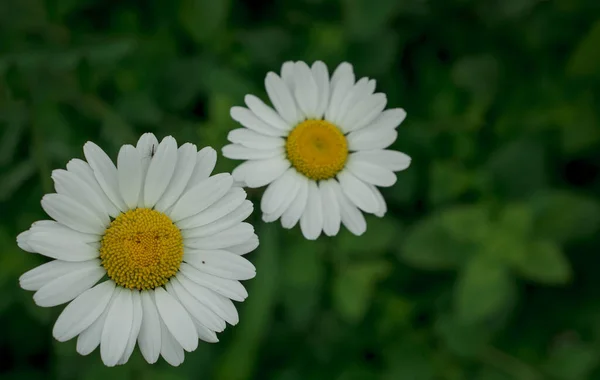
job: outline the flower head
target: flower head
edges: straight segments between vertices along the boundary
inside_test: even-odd
[[[184,361],[184,352],[197,349],[199,339],[208,342],[218,342],[216,332],[224,331],[226,323],[236,325],[239,317],[232,300],[243,301],[248,295],[240,281],[255,277],[255,267],[242,256],[258,247],[258,240],[251,225],[243,222],[254,209],[244,190],[234,185],[232,175],[225,173],[211,175],[216,162],[216,152],[209,146],[198,151],[195,145],[187,143],[178,148],[175,139],[167,136],[159,143],[153,134],[144,134],[135,146],[125,145],[120,150],[116,166],[98,146],[88,141],[83,148],[86,160],[72,159],[65,169],[52,172],[56,193],[43,196],[42,207],[53,220],[38,221],[16,238],[21,249],[54,259],[22,275],[19,282],[23,289],[36,291],[33,297],[37,306],[48,307],[68,303],[54,325],[53,336],[61,342],[77,337],[77,351],[85,356],[100,346],[101,359],[108,366],[127,363],[137,343],[144,358],[150,363],[156,362],[160,354],[169,364],[178,365]]]
[[[230,116],[245,127],[231,131],[227,137],[231,143],[223,148],[223,155],[231,159],[246,160],[232,172],[235,180],[250,188],[268,186],[261,200],[261,209],[265,223],[280,219],[283,228],[291,228],[299,222],[304,236],[309,239],[317,239],[323,231],[328,236],[336,236],[342,223],[354,234],[361,235],[367,229],[363,212],[383,216],[388,208],[378,188],[391,186],[397,181],[394,172],[406,169],[410,164],[410,157],[403,153],[387,149],[397,138],[396,128],[404,119],[407,113],[401,108],[384,110],[387,100],[384,94],[375,92],[375,81],[364,77],[356,82],[352,66],[347,63],[341,63],[330,77],[325,63],[317,61],[310,68],[305,62],[287,62],[283,64],[280,76],[272,72],[268,73],[265,80],[266,89],[274,109],[252,94],[245,97],[246,107],[232,107]]]

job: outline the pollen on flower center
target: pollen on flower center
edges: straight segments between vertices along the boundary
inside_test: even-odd
[[[333,124],[327,121],[310,119],[299,123],[292,131],[287,138],[286,145],[286,149],[287,157],[295,169],[307,177],[314,180],[322,180],[334,177],[337,173],[343,169],[347,159],[348,153],[347,141],[342,132]]]
[[[178,270],[183,258],[183,239],[180,231],[167,216],[157,211],[145,208],[138,208],[119,215],[106,230],[101,242],[100,253],[101,262],[110,278],[118,285],[126,288],[143,290],[155,288],[166,284],[169,280]]]

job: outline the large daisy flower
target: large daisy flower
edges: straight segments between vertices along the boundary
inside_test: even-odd
[[[282,65],[281,76],[268,72],[265,81],[266,90],[275,110],[253,95],[245,96],[246,107],[232,107],[230,116],[245,127],[231,131],[227,137],[231,143],[223,148],[223,155],[231,159],[246,160],[231,173],[235,180],[250,188],[268,186],[261,200],[261,209],[265,223],[280,219],[283,228],[293,228],[298,222],[306,239],[317,239],[323,231],[328,236],[336,236],[342,222],[353,234],[360,235],[366,231],[366,223],[362,212],[383,216],[387,210],[385,201],[377,187],[390,187],[397,181],[394,172],[406,169],[410,163],[410,157],[403,153],[387,149],[397,138],[396,128],[404,119],[407,113],[401,108],[384,110],[387,100],[383,93],[374,93],[376,81],[363,78],[356,82],[352,66],[347,63],[339,64],[330,79],[327,66],[318,60],[310,68],[305,62],[287,62]]]
[[[238,322],[238,314],[232,300],[243,301],[248,295],[240,281],[255,277],[255,267],[242,256],[258,247],[258,240],[251,225],[243,222],[254,209],[242,188],[235,186],[232,176],[226,173],[211,175],[216,162],[216,152],[210,146],[198,151],[195,145],[188,143],[178,147],[174,138],[166,137],[159,143],[153,134],[144,134],[135,146],[125,145],[120,149],[116,167],[104,151],[90,141],[83,146],[86,160],[72,159],[66,169],[52,172],[56,193],[43,196],[42,207],[53,220],[38,221],[16,238],[21,249],[55,259],[23,274],[20,279],[21,288],[36,291],[32,298],[40,307],[51,307],[69,302],[54,325],[53,336],[60,342],[77,337],[77,351],[85,356],[99,346],[103,362],[109,367],[127,362],[137,342],[144,358],[150,363],[156,362],[160,354],[171,365],[178,365],[184,361],[184,350],[190,352],[197,348],[199,339],[208,342],[218,342],[216,332],[224,331],[227,323],[234,325]]]

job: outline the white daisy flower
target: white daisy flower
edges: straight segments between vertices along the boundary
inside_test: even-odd
[[[235,180],[244,186],[255,188],[268,185],[260,203],[265,223],[280,219],[283,228],[291,228],[299,222],[303,235],[308,239],[317,239],[322,231],[329,236],[337,235],[342,222],[353,234],[360,235],[366,231],[366,223],[362,212],[383,216],[387,210],[386,204],[377,187],[391,186],[397,181],[394,172],[406,169],[410,164],[411,158],[403,153],[387,149],[397,138],[396,128],[404,119],[407,113],[401,108],[384,110],[387,100],[383,93],[374,93],[376,81],[363,78],[356,82],[352,66],[347,63],[339,64],[330,79],[327,66],[318,60],[310,67],[304,62],[287,62],[282,65],[281,76],[268,72],[265,81],[266,90],[275,110],[253,95],[245,96],[246,107],[232,107],[231,117],[245,127],[231,131],[227,137],[232,144],[223,147],[223,155],[231,159],[246,160],[231,173]]]
[[[116,167],[104,151],[90,141],[83,146],[86,160],[72,159],[66,169],[52,172],[56,193],[43,196],[42,207],[53,220],[38,221],[16,238],[21,249],[55,259],[22,275],[19,282],[23,289],[36,291],[32,298],[39,307],[51,307],[69,302],[54,325],[53,336],[61,342],[77,337],[77,352],[86,356],[99,346],[103,362],[108,366],[126,363],[138,342],[141,353],[149,363],[155,363],[160,355],[171,365],[177,366],[184,361],[184,351],[195,351],[199,340],[217,342],[216,332],[224,331],[227,323],[234,325],[238,323],[238,314],[232,300],[242,302],[248,295],[240,281],[255,277],[255,267],[242,256],[258,247],[258,239],[251,225],[243,222],[254,210],[243,189],[234,185],[232,175],[225,173],[211,175],[216,162],[216,151],[209,147],[197,151],[196,145],[188,143],[178,147],[174,137],[165,137],[160,144],[153,134],[144,134],[135,146],[125,145],[120,150]]]

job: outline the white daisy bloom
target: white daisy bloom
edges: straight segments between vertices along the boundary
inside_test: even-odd
[[[268,72],[265,81],[266,90],[275,110],[253,95],[245,96],[246,107],[232,107],[231,117],[245,127],[230,132],[228,138],[231,143],[223,148],[223,155],[231,159],[246,160],[231,173],[236,181],[252,189],[268,185],[260,202],[265,223],[280,219],[283,228],[292,228],[299,222],[303,235],[308,239],[317,239],[322,231],[329,236],[336,236],[342,222],[354,235],[360,235],[366,231],[366,223],[362,212],[383,216],[387,210],[386,204],[377,187],[391,187],[397,180],[394,172],[406,169],[410,164],[411,158],[403,153],[387,149],[397,138],[396,127],[405,119],[406,113],[400,108],[384,110],[387,100],[383,93],[374,93],[376,81],[363,78],[356,82],[352,66],[347,63],[340,64],[330,78],[326,64],[317,60],[310,68],[305,62],[287,62],[282,65],[281,76]]]
[[[234,185],[232,175],[225,173],[211,175],[216,162],[216,151],[209,147],[197,151],[196,145],[188,143],[178,147],[174,137],[166,137],[159,143],[153,134],[143,134],[136,146],[126,145],[120,149],[116,167],[104,151],[90,141],[83,146],[86,160],[72,159],[66,169],[52,172],[56,193],[43,196],[42,207],[53,220],[38,221],[16,238],[21,249],[54,259],[22,275],[19,282],[23,289],[34,291],[33,299],[38,306],[51,307],[70,302],[61,313],[53,328],[53,337],[62,342],[77,337],[77,351],[85,356],[100,346],[101,359],[108,366],[127,363],[137,343],[144,358],[150,363],[155,363],[160,355],[174,367],[184,362],[184,351],[192,352],[197,348],[199,339],[208,342],[218,342],[216,332],[224,331],[227,323],[234,325],[238,323],[238,314],[232,300],[242,302],[248,295],[240,281],[255,277],[255,267],[242,256],[258,247],[258,239],[251,225],[243,222],[252,212],[253,206],[243,189]]]

